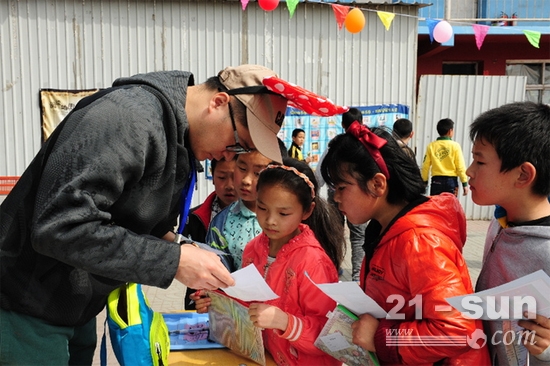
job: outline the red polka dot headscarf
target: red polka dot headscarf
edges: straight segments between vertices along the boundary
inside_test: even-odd
[[[330,99],[323,97],[301,87],[274,76],[268,76],[263,79],[262,82],[269,90],[282,96],[288,100],[288,105],[299,109],[311,115],[318,116],[330,116],[346,112],[349,108],[345,106],[340,106],[333,103]]]

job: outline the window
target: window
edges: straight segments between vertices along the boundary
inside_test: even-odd
[[[550,60],[545,61],[531,62],[509,62],[506,67],[506,74],[513,76],[527,76],[525,99],[527,101],[531,101],[550,105]]]
[[[442,68],[442,75],[478,75],[478,63],[443,63]]]

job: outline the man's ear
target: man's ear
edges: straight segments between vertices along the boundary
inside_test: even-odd
[[[532,185],[536,177],[536,169],[532,163],[528,162],[524,162],[518,167],[519,171],[519,175],[515,183],[516,187],[521,188]]]
[[[230,95],[225,92],[218,92],[213,94],[210,103],[210,107],[213,108],[217,108],[225,105],[229,103],[230,99]]]
[[[411,131],[410,136],[409,134],[409,138],[412,138],[414,135],[414,131]]]

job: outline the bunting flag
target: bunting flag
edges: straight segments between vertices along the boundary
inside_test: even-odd
[[[481,47],[488,32],[490,28],[489,26],[485,25],[473,24],[472,27],[474,32],[476,44],[479,51]]]
[[[433,44],[433,40],[434,42],[433,34],[435,26],[440,22],[440,20],[430,19],[426,19],[426,22],[429,32],[430,39]]]
[[[350,7],[342,5],[335,4],[331,4],[334,13],[338,26],[339,30],[341,30],[343,26],[346,17],[350,9]]]
[[[286,2],[287,6],[290,16],[291,19],[295,11],[297,5],[299,1],[300,0],[287,0]]]
[[[539,48],[539,44],[541,36],[541,33],[537,31],[523,30],[523,32],[526,36],[531,45],[537,48]]]
[[[393,13],[385,12],[381,11],[377,11],[377,14],[384,26],[385,26],[387,32],[390,29],[391,25],[392,22],[395,17],[395,14]]]
[[[324,4],[331,5],[334,13],[339,30],[341,30],[345,24],[346,18],[352,8],[348,6],[333,3],[329,4],[329,0],[317,0],[316,3]],[[470,24],[473,29],[477,48],[480,50],[487,34],[489,34],[490,27],[486,25],[476,24]],[[391,27],[392,23],[397,14],[389,12],[379,11],[372,9],[356,8],[362,11],[372,12],[376,12],[380,20],[388,32]],[[540,48],[539,44],[541,37],[541,32],[521,29],[518,26],[517,31],[522,31],[525,35],[532,46],[536,48]],[[434,40],[434,31],[436,27],[443,19],[439,19],[412,17],[421,20],[425,20],[429,33],[431,44]],[[292,18],[298,3],[302,0],[286,0],[288,10],[291,18]],[[244,12],[250,0],[240,0]],[[262,0],[270,2],[274,1],[277,3],[281,0]]]

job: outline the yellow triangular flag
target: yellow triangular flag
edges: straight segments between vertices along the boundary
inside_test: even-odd
[[[385,12],[381,11],[377,11],[377,13],[381,21],[382,22],[386,29],[386,31],[388,31],[395,16],[395,14],[393,13]]]
[[[523,31],[531,45],[537,48],[539,48],[539,44],[541,36],[541,33],[537,31],[523,30]]]

